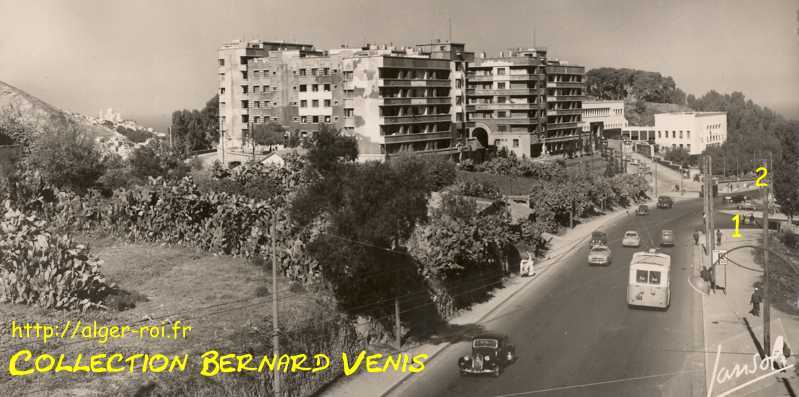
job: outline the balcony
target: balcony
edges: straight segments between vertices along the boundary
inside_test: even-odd
[[[378,83],[380,87],[450,87],[451,83],[452,82],[448,79],[385,79],[380,79]]]
[[[519,104],[507,103],[492,103],[488,104],[480,103],[476,103],[471,106],[474,106],[474,110],[480,111],[483,110],[537,110],[543,105],[534,103],[523,103]]]
[[[571,129],[579,127],[577,122],[565,122],[563,123],[547,123],[547,131],[561,130],[566,129]]]
[[[385,135],[385,143],[388,144],[417,142],[424,141],[448,139],[452,139],[452,133],[449,131],[444,131],[442,132],[416,133],[412,134],[403,134]]]
[[[549,109],[546,114],[547,116],[570,115],[578,115],[582,113],[582,109]]]
[[[437,115],[426,115],[404,116],[387,116],[381,117],[380,124],[387,125],[400,124],[423,123],[447,122],[451,121],[451,116],[448,114],[439,114]]]
[[[345,120],[344,121],[343,125],[346,129],[346,127],[354,128],[355,126],[355,121],[354,117],[347,117],[343,119]]]
[[[493,81],[495,76],[493,75],[470,75],[466,77],[468,81],[481,82],[488,82]]]
[[[495,120],[498,124],[521,125],[538,125],[541,120],[537,118],[497,118],[491,120]]]
[[[452,101],[450,97],[409,97],[405,98],[387,97],[382,98],[383,105],[449,105]]]
[[[582,88],[585,86],[584,83],[580,82],[547,82],[547,87],[550,88]]]
[[[540,81],[544,79],[544,76],[539,74],[523,74],[521,75],[510,75],[508,76],[508,80],[513,81]]]
[[[576,134],[574,135],[567,135],[563,136],[547,137],[542,139],[543,142],[549,143],[564,142],[578,140],[580,139],[580,135]]]
[[[527,88],[523,89],[475,89],[473,93],[469,95],[476,96],[484,96],[507,95],[532,96],[539,95],[543,95],[543,88]]]
[[[354,88],[354,83],[351,81],[346,81],[344,82],[343,83],[343,90],[347,91],[349,90],[353,90]]]
[[[575,101],[581,101],[585,100],[585,96],[583,95],[559,95],[557,96],[547,96],[547,102],[554,102]]]

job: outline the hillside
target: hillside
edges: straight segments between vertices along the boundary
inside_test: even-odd
[[[155,137],[155,133],[151,130],[137,125],[133,122],[127,121],[123,124],[105,122],[94,117],[82,115],[77,113],[69,113],[57,108],[26,92],[15,87],[0,81],[0,113],[4,119],[10,118],[15,122],[20,123],[26,126],[25,131],[62,130],[71,125],[76,126],[93,138],[100,148],[106,152],[117,153],[125,158],[136,145],[125,135],[131,135],[131,130],[136,132],[136,142],[143,142],[142,136]]]

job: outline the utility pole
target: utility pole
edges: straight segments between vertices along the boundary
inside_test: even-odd
[[[712,269],[713,262],[712,261],[712,253],[711,244],[713,241],[711,221],[711,201],[710,197],[711,185],[710,161],[711,163],[710,155],[706,155],[704,159],[704,182],[705,218],[705,234],[706,240],[705,244],[708,266]]]
[[[712,156],[708,155],[708,190],[706,190],[706,194],[708,202],[708,217],[707,215],[710,233],[709,237],[708,254],[710,259],[711,269],[710,275],[712,282],[711,287],[715,285],[716,276],[715,269],[715,265],[712,261],[712,252],[716,249],[715,244],[716,241],[715,236],[714,209],[714,203],[713,190],[714,183],[712,169]]]
[[[273,342],[273,353],[276,360],[279,355],[279,339],[278,316],[277,271],[276,248],[277,212],[274,211],[271,238],[271,244],[272,248],[271,252],[272,260],[272,296]],[[279,397],[281,395],[280,390],[280,372],[277,370],[273,372],[273,387],[274,395]]]
[[[767,183],[763,190],[763,253],[764,257],[763,268],[764,277],[763,290],[763,302],[764,306],[763,315],[764,328],[763,333],[763,343],[765,354],[771,354],[770,343],[770,310],[769,287],[768,254],[769,230],[768,226],[769,218],[769,184]],[[764,167],[769,164],[765,159],[764,161]]]
[[[657,161],[653,159],[653,170],[654,190],[654,196],[656,197],[658,196],[658,192],[657,171]]]
[[[395,283],[395,297],[394,301],[395,305],[395,337],[396,349],[399,351],[401,348],[401,324],[400,313],[399,290],[400,283],[398,279]],[[399,245],[398,238],[399,237],[395,237],[392,249],[392,251],[397,249]],[[399,219],[396,222],[396,230],[399,234]],[[399,272],[395,272],[395,276],[397,277],[401,274]]]

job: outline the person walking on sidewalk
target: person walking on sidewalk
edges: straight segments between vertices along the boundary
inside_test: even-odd
[[[717,242],[717,246],[721,246],[722,237],[722,233],[719,228],[716,232]]]
[[[752,310],[749,312],[754,316],[759,316],[760,310],[760,303],[762,300],[762,296],[759,288],[755,287],[750,299],[750,303],[752,304]]]
[[[755,217],[753,213],[751,213],[750,216],[750,224],[753,225],[755,224]]]
[[[693,238],[695,242],[695,245],[698,245],[699,239],[699,235],[697,231],[694,231],[693,234]]]

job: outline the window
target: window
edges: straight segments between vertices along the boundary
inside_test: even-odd
[[[462,79],[456,79],[456,88],[462,88],[463,84],[463,83]]]
[[[248,86],[245,85],[241,86],[242,92],[242,93],[247,94],[248,92]]]
[[[501,82],[497,84],[497,88],[500,89],[504,89],[506,88],[506,84],[503,82]]]
[[[249,116],[247,115],[241,115],[242,123],[248,123],[249,121]]]
[[[300,107],[302,108],[306,108],[307,106],[307,100],[300,100]]]
[[[307,85],[303,84],[302,83],[299,87],[299,91],[302,92],[306,92],[307,90]]]
[[[351,81],[353,77],[353,71],[343,71],[343,77],[345,81]]]
[[[317,76],[317,70],[319,69],[315,68],[311,68],[311,75],[313,76]]]
[[[319,88],[319,85],[317,84],[313,84],[312,87],[312,92],[318,92]]]
[[[313,101],[312,99],[312,107],[317,108],[319,107],[319,100],[314,99]]]
[[[319,123],[319,116],[312,116],[312,122],[316,124],[317,123]]]
[[[350,109],[352,108],[348,109],[344,109],[344,117],[352,117],[354,112],[354,109]]]
[[[324,122],[326,123],[330,123],[331,119],[331,117],[329,116],[324,116]]]
[[[328,68],[324,68],[323,70],[323,74],[324,76],[328,76],[330,73],[330,69]]]
[[[689,144],[687,144],[687,149],[690,153],[691,147],[691,145]]]
[[[253,73],[253,77],[257,79],[260,75],[260,70],[254,70]]]
[[[647,283],[649,278],[648,271],[644,270],[637,270],[636,273],[636,281],[639,283]]]
[[[259,92],[260,90],[260,86],[257,85],[252,87],[252,92],[255,93]]]
[[[672,138],[676,138],[676,131],[672,131]]]
[[[306,76],[306,70],[304,69],[299,69],[299,75],[302,76]]]
[[[303,123],[307,123],[307,116],[301,116],[301,118],[300,122]]]
[[[242,75],[242,79],[246,80],[247,78],[247,73],[246,71],[242,71],[241,73]]]
[[[260,101],[254,101],[254,108],[260,108]]]
[[[225,89],[226,88],[222,87],[220,89],[220,95],[224,95],[225,93]]]
[[[223,59],[218,59],[218,62],[219,66],[225,66],[225,60]]]
[[[269,87],[269,86],[266,85],[262,87],[262,92],[265,93],[266,93]]]
[[[498,128],[498,132],[506,132],[507,130],[507,126],[505,125],[499,125]]]
[[[331,107],[331,100],[327,99],[324,100],[324,105],[322,106],[327,107]]]
[[[326,92],[330,92],[331,90],[330,84],[324,84],[324,89],[322,89]]]
[[[680,139],[684,138],[683,137],[683,132],[684,131],[680,130],[679,135]]]
[[[655,284],[659,285],[660,283],[661,277],[661,273],[657,271],[650,271],[649,274],[649,283],[651,284]]]
[[[462,66],[460,65],[463,65],[459,62],[456,62],[455,65],[455,69],[456,71],[460,71],[462,70]]]
[[[241,103],[241,107],[246,109],[246,107],[247,109],[249,104],[247,100],[242,100]]]
[[[254,119],[254,123],[260,123],[260,116],[255,116]]]
[[[658,134],[658,138],[662,138],[661,133],[661,131],[658,131],[657,134]]]
[[[513,139],[513,147],[515,148],[519,147],[519,139]],[[501,68],[500,70],[502,70]]]
[[[497,117],[500,118],[506,118],[507,116],[507,112],[503,111],[498,111],[497,113]]]
[[[506,103],[507,99],[507,97],[497,97],[497,103],[503,104]]]
[[[686,132],[686,138],[689,139],[690,139],[690,130]]]
[[[505,68],[499,68],[498,67],[496,75],[497,74],[498,75],[505,75]]]

